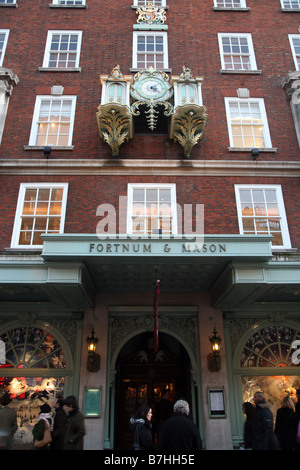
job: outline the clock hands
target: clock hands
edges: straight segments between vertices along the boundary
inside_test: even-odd
[[[160,91],[157,87],[156,85],[152,85],[150,86],[150,90],[151,90],[156,93],[158,93]]]

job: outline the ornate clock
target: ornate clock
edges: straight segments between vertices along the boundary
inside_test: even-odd
[[[162,101],[169,100],[173,94],[173,89],[169,82],[168,76],[163,72],[157,71],[152,68],[150,68],[145,71],[137,73],[134,78],[134,81],[131,87],[131,96],[135,99],[141,101]]]
[[[164,72],[158,71],[150,67],[150,68],[142,72],[139,72],[135,75],[133,83],[130,90],[131,97],[135,100],[131,107],[132,113],[136,116],[140,115],[139,106],[145,105],[149,108],[147,112],[148,117],[147,117],[149,128],[154,131],[156,124],[158,111],[154,109],[161,105],[165,108],[164,114],[167,116],[171,115],[173,108],[171,104],[167,102],[173,96],[173,87],[169,82],[169,78]]]

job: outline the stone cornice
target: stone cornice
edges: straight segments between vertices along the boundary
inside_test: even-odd
[[[294,161],[249,161],[227,160],[178,160],[120,159],[103,159],[99,160],[85,159],[61,159],[57,160],[43,159],[0,159],[0,175],[107,175],[127,176],[132,175],[155,176],[180,176],[184,177],[191,176],[247,176],[278,177],[300,177],[300,162]]]

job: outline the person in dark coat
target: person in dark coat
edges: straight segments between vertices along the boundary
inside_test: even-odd
[[[12,400],[11,401],[10,394],[6,393],[1,397],[0,404],[1,402],[0,413],[0,450],[9,450],[11,447],[13,437],[17,429],[17,418],[16,411],[12,409],[8,406]]]
[[[263,394],[263,392],[256,392],[253,399],[256,406],[255,413],[253,419],[253,437],[252,446],[253,450],[274,450],[278,448],[277,438],[273,430],[273,416],[268,404],[267,404]]]
[[[255,411],[255,407],[252,403],[248,402],[244,402],[243,405],[243,411],[246,417],[245,423],[244,426],[244,440],[243,445],[245,449],[252,449],[253,431],[253,418]]]
[[[50,445],[51,450],[60,450],[64,449],[64,445],[66,430],[68,419],[67,415],[63,408],[64,402],[63,398],[59,398],[55,400],[54,406],[55,412],[53,430],[51,434],[52,436],[52,442]]]
[[[291,450],[295,449],[296,445],[296,438],[299,420],[295,410],[294,403],[289,395],[283,398],[282,407],[277,410],[276,418],[275,431],[277,436],[282,450]]]
[[[64,407],[66,411],[67,415],[67,425],[66,429],[64,449],[67,450],[83,450],[84,439],[85,431],[84,418],[82,414],[79,409],[76,398],[74,396],[70,396],[65,399],[64,403]]]
[[[297,389],[296,392],[297,402],[295,406],[295,410],[298,417],[299,422],[298,425],[298,430],[296,440],[296,445],[295,447],[299,452],[300,448],[300,389]]]
[[[202,450],[202,443],[199,431],[196,425],[189,417],[189,404],[184,400],[178,400],[174,405],[173,410],[174,412],[170,418],[163,423],[158,438],[157,448],[162,451],[195,451]]]
[[[300,421],[300,389],[297,389],[296,392],[297,402],[295,406],[295,410],[298,416],[298,417]]]
[[[171,416],[173,412],[173,408],[172,403],[169,398],[169,391],[168,389],[164,389],[162,393],[162,395],[161,399],[158,403],[155,408],[154,416],[155,426],[154,424],[155,431],[158,435],[160,431],[162,425],[164,421],[165,421]]]
[[[155,448],[153,441],[151,420],[152,418],[152,410],[150,406],[146,405],[141,405],[138,410],[135,416],[130,420],[135,438],[135,442],[139,444],[140,450],[144,450],[148,451],[156,449]]]

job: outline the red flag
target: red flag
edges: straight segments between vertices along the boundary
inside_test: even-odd
[[[158,350],[158,301],[159,289],[159,285],[160,281],[158,279],[157,281],[154,294],[154,354],[156,354]]]

